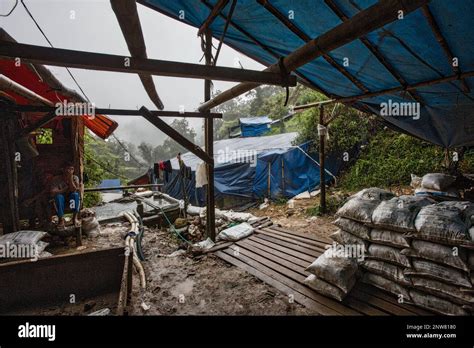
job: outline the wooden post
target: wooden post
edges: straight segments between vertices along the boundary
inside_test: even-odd
[[[12,114],[1,112],[0,115],[0,193],[2,201],[0,203],[0,221],[3,226],[3,234],[14,232],[19,230],[18,190],[17,169],[15,159],[15,145],[16,123],[16,116]]]
[[[325,214],[326,210],[326,202],[325,179],[325,132],[319,132],[319,152],[320,174],[320,212]],[[320,104],[319,111],[319,125],[324,127],[324,106]]]
[[[207,173],[208,177],[207,196],[206,222],[207,234],[208,238],[214,241],[216,237],[215,232],[215,208],[214,185],[214,162],[210,163],[207,163]],[[205,118],[205,148],[206,152],[210,158],[213,158],[213,118]],[[212,33],[210,29],[206,29],[205,34],[205,59],[206,65],[212,65]],[[204,85],[204,97],[205,103],[211,99],[211,80],[206,79]]]

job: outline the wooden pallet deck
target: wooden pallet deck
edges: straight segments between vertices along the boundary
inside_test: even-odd
[[[217,256],[233,265],[242,269],[287,295],[292,297],[294,301],[306,307],[318,315],[406,315],[410,316],[421,315],[434,315],[430,311],[407,304],[400,304],[393,295],[369,285],[358,282],[342,303],[324,296],[304,285],[304,279],[310,274],[304,269],[325,251],[325,245],[332,244],[331,240],[305,233],[292,231],[273,225],[269,219],[262,219],[253,224],[256,230],[251,236],[235,243],[223,243],[215,247],[213,251]]]

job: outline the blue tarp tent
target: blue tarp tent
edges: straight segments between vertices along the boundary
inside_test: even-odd
[[[239,122],[241,130],[241,135],[244,137],[252,137],[264,135],[270,131],[270,125],[272,121],[269,117],[265,116],[255,117],[239,118]]]
[[[121,186],[120,179],[103,179],[99,185],[98,184],[98,188],[106,188],[117,187]],[[121,192],[121,190],[111,190],[109,191],[102,191],[105,192]]]
[[[382,116],[385,122],[395,128],[444,147],[474,146],[474,15],[474,0],[431,0],[427,7],[456,62],[451,61],[433,31],[426,16],[426,10],[419,9],[359,39],[325,53],[348,73],[343,73],[322,56],[298,68],[296,72],[300,80],[332,98],[355,96],[361,97],[353,106],[381,115],[381,104],[391,100],[395,102],[408,102],[421,101],[420,117],[392,116]],[[294,1],[274,0],[263,5],[254,0],[239,0],[232,15],[224,41],[227,45],[267,66],[278,62],[279,57],[286,56],[306,43],[298,33],[302,33],[311,38],[315,38],[338,26],[345,20],[375,4],[377,0],[341,0],[325,1],[303,0]],[[197,28],[201,26],[209,15],[218,0],[138,0],[144,5]],[[231,0],[209,26],[215,39],[221,38],[231,6]],[[292,14],[291,23],[297,30],[288,27],[265,7],[270,5],[284,17]],[[405,86],[434,80],[438,82],[405,91]],[[462,80],[444,79],[457,76],[457,72],[466,73]],[[384,95],[372,96],[369,94],[382,91]],[[347,75],[357,79],[359,83],[355,84]],[[453,63],[459,65],[453,70]]]
[[[265,197],[269,197],[273,199],[281,197],[290,198],[307,190],[313,190],[320,185],[319,166],[315,156],[308,153],[309,143],[298,146],[292,144],[298,133],[287,133],[269,136],[227,139],[214,142],[215,164],[215,186],[216,198],[232,197],[236,201],[245,202]],[[183,187],[186,187],[186,193],[192,205],[205,205],[205,192],[201,189],[195,189],[195,170],[201,160],[189,152],[181,155],[185,165],[190,166],[192,171],[192,180],[182,179],[179,175],[178,164],[176,159],[171,160],[173,172],[164,186],[164,191],[175,198],[182,199],[183,195]],[[327,183],[333,179],[332,173],[337,174],[338,167],[329,168],[325,179]]]

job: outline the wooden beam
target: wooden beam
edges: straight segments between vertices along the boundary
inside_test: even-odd
[[[302,46],[287,56],[283,58],[283,63],[285,70],[291,72],[324,54],[355,40],[398,19],[398,11],[403,8],[405,16],[414,11],[423,5],[429,2],[429,0],[385,0],[380,1],[355,15],[355,16]],[[199,111],[209,110],[214,107],[251,90],[259,86],[259,83],[242,83],[226,91],[200,106]],[[270,72],[280,72],[280,63],[275,63],[263,71]]]
[[[207,170],[208,181],[207,190],[207,198],[206,221],[206,227],[207,237],[214,241],[216,240],[215,225],[215,198],[214,194],[215,189],[214,184],[214,163],[207,163]],[[205,118],[205,147],[207,154],[210,158],[214,158],[213,143],[213,118]],[[205,61],[206,65],[212,65],[212,33],[210,29],[205,30]],[[212,81],[207,79],[204,82],[204,102],[210,100],[211,96],[211,87]]]
[[[106,54],[46,47],[9,42],[0,40],[0,56],[13,59],[19,58],[27,62],[73,68],[138,74],[143,73],[154,75],[187,78],[208,79],[236,82],[253,82],[261,84],[296,86],[296,76],[290,76],[288,81],[278,72],[266,72],[236,68],[210,66],[199,64],[186,63],[151,59],[137,58]]]
[[[190,141],[169,125],[158,117],[153,115],[146,107],[142,106],[140,110],[142,116],[156,127],[188,150],[207,163],[214,164],[214,159],[212,158],[204,151],[198,146]]]
[[[137,7],[135,0],[110,0],[112,8],[118,21],[130,53],[133,58],[147,58],[146,47],[138,14]],[[151,74],[139,74],[140,79],[148,95],[152,101],[159,110],[163,110],[164,106],[157,92]]]
[[[173,111],[165,110],[153,110],[149,111],[155,116],[166,117],[205,118],[209,117],[212,118],[222,118],[222,113],[212,113],[190,112]],[[52,112],[56,111],[56,107],[52,106],[28,105],[9,105],[4,107],[6,110],[20,112]],[[93,108],[96,114],[100,114],[120,116],[142,116],[140,110],[128,109]]]
[[[219,16],[228,23],[234,28],[240,32],[256,45],[261,48],[277,60],[280,58],[280,55],[276,53],[257,39],[247,31],[233,21],[229,17],[224,15],[220,12]],[[330,93],[325,90],[314,82],[309,81],[309,80],[303,73],[296,71],[294,73],[300,78],[300,82],[305,85],[313,89],[316,89],[325,95],[332,98],[337,96]],[[263,61],[258,57],[252,56],[245,52],[242,52],[240,48],[236,46],[229,42],[225,43],[230,47],[237,51],[242,53],[259,62],[263,65],[267,65],[267,63]],[[160,11],[157,8],[152,6],[148,3],[143,3],[143,0],[136,0],[143,5],[151,7],[155,10]],[[200,0],[204,5],[210,9],[212,9],[212,5],[211,5],[205,0]]]
[[[284,25],[296,35],[306,43],[311,41],[311,38],[299,28],[286,16],[281,13],[267,0],[257,0],[257,2],[270,12],[273,15]],[[348,79],[358,88],[365,93],[369,92],[368,88],[364,86],[362,82],[352,75],[343,67],[338,63],[327,53],[323,53],[322,57],[332,66]]]
[[[448,63],[455,74],[460,74],[461,72],[458,66],[453,66],[454,58],[455,58],[446,40],[442,34],[440,29],[434,17],[427,4],[422,7],[422,12],[428,23],[436,39],[442,48],[448,59]],[[469,94],[470,89],[467,83],[464,79],[460,79],[462,91]]]
[[[14,115],[5,112],[0,107],[0,197],[2,197],[0,204],[0,221],[3,227],[3,234],[14,232],[20,230],[19,217],[18,194],[18,183],[17,164],[15,161],[15,144],[16,120]]]
[[[319,156],[320,178],[320,213],[326,213],[326,203],[325,170],[325,134],[321,131],[319,135]],[[319,105],[319,127],[325,127],[324,122],[324,105]]]
[[[229,0],[219,0],[212,9],[209,15],[201,26],[198,31],[198,36],[201,36],[209,27],[215,19],[225,7],[228,4]]]
[[[387,60],[383,55],[365,36],[359,38],[362,44],[366,47],[398,82],[404,87],[408,85],[406,81],[397,71]],[[349,20],[349,18],[338,6],[333,0],[325,0],[325,2],[330,9],[343,21]],[[423,105],[425,104],[424,100],[413,90],[407,93],[416,101]]]

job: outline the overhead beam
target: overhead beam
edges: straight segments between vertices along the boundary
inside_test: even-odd
[[[396,80],[403,86],[407,86],[409,84],[407,82],[398,72],[387,60],[381,52],[365,37],[360,37],[359,39],[363,45],[367,48]],[[325,0],[326,5],[340,18],[343,22],[348,20],[349,18],[339,7],[334,0]],[[425,104],[424,100],[414,91],[408,91],[408,94],[416,101],[423,105]]]
[[[209,15],[201,26],[198,31],[198,36],[201,36],[209,27],[215,19],[225,7],[228,4],[229,0],[219,0],[216,4],[212,9]]]
[[[433,15],[427,4],[422,7],[422,12],[428,23],[436,39],[443,50],[445,54],[448,59],[448,63],[455,74],[460,74],[461,72],[458,66],[453,65],[454,61],[454,56],[446,40],[442,34],[440,29]],[[467,93],[471,92],[469,87],[464,79],[460,79],[461,87],[463,92]]]
[[[130,53],[133,58],[147,58],[146,47],[138,14],[136,2],[135,0],[110,0],[111,6],[116,16]],[[158,94],[153,80],[151,74],[139,74],[140,79],[148,95],[152,101],[159,110],[163,110],[164,106]]]
[[[265,8],[285,26],[301,39],[305,42],[311,41],[311,37],[310,37],[292,22],[288,17],[284,15],[267,0],[257,0],[257,2]],[[348,79],[358,88],[365,93],[369,92],[369,90],[362,82],[352,75],[343,67],[338,63],[327,53],[323,53],[322,57],[332,66]]]
[[[240,32],[250,40],[256,45],[261,48],[266,52],[278,60],[280,56],[269,48],[243,28],[235,23],[231,18],[229,18],[230,13],[226,16],[221,13],[219,15],[224,21]],[[303,73],[296,71],[294,73],[300,78],[300,82],[305,85],[311,88],[316,89],[325,95],[332,98],[339,97],[328,92],[314,82],[309,81],[309,80]],[[230,47],[237,51],[249,56],[247,52],[242,52],[240,48],[235,46],[231,43],[227,42],[226,44]],[[205,0],[200,0],[204,5],[210,9],[213,9],[212,5]],[[250,56],[253,59],[261,63],[263,66],[267,63],[258,58],[260,57]],[[147,3],[143,3],[143,0],[136,0],[146,6],[151,6]],[[160,10],[155,7],[150,7],[158,11]]]
[[[296,86],[296,76],[288,75],[288,80],[278,71],[266,72],[235,68],[210,66],[198,64],[186,63],[151,59],[137,58],[106,54],[63,49],[16,43],[0,40],[0,57],[5,57],[13,59],[19,58],[27,62],[72,68],[141,74],[142,73],[154,75],[186,78],[207,79],[235,82],[241,81],[273,85]]]
[[[158,117],[153,115],[146,107],[142,106],[140,110],[142,116],[156,127],[185,148],[207,163],[213,165],[214,161],[208,154],[197,145],[190,141],[169,125]]]
[[[429,0],[382,0],[374,5],[360,12],[350,19],[307,43],[296,50],[287,56],[283,58],[282,63],[287,71],[291,72],[324,54],[355,40],[398,19],[398,11],[403,10],[405,16],[429,2]],[[251,90],[259,86],[259,83],[242,83],[228,90],[223,92],[214,98],[199,107],[199,111],[206,111],[227,101]],[[276,72],[280,71],[280,63],[275,63],[263,71]]]
[[[212,118],[222,118],[222,113],[212,113],[190,112],[173,111],[159,110],[153,110],[149,112],[154,116],[165,117],[169,117]],[[53,106],[27,105],[7,105],[3,107],[9,111],[24,112],[54,112],[58,109]],[[94,108],[95,114],[100,114],[120,116],[142,116],[141,110],[127,109]],[[79,114],[74,116],[80,116]]]

